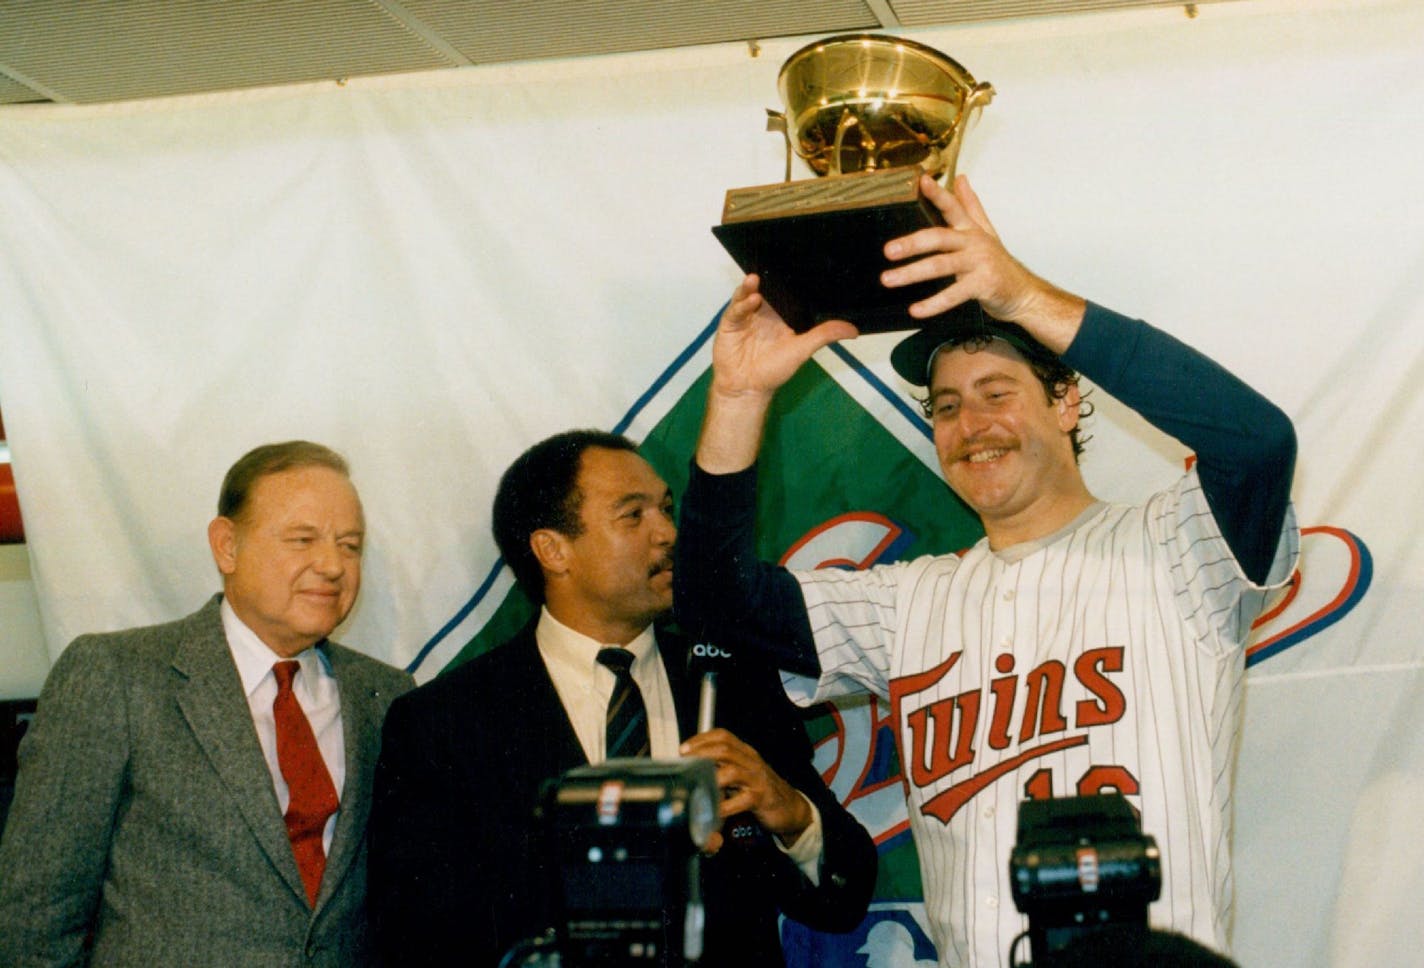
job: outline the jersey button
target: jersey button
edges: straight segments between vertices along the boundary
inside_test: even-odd
[[[998,898],[995,896],[989,896],[985,898],[985,906],[991,910],[996,910],[998,906],[999,902]]]
[[[1009,602],[1013,601],[1015,594],[1013,588],[1008,588],[1002,594],[1003,601]]]

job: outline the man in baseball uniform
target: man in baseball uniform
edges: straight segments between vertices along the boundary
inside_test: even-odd
[[[1033,275],[1006,251],[964,177],[948,192],[926,176],[921,187],[948,223],[888,242],[882,282],[890,288],[942,277],[950,284],[909,308],[927,327],[896,346],[891,362],[908,381],[924,387],[938,457],[948,485],[981,519],[986,537],[968,551],[859,570],[786,571],[754,559],[755,460],[773,394],[818,348],[857,333],[841,320],[796,335],[760,296],[755,275],[743,280],[718,327],[707,411],[682,512],[675,578],[678,619],[697,633],[757,642],[776,655],[791,696],[805,703],[867,690],[888,702],[897,737],[932,931],[942,965],[1007,966],[1013,940],[1027,925],[1012,902],[1007,873],[1021,799],[1120,791],[1141,811],[1143,831],[1155,837],[1163,853],[1162,895],[1149,911],[1151,922],[1225,951],[1231,903],[1231,776],[1244,676],[1244,641],[1269,589],[1292,574],[1299,541],[1288,497],[1295,456],[1294,430],[1283,412],[1211,361],[1156,329],[1087,302]],[[1085,412],[1078,372],[1197,452],[1190,472],[1140,505],[1107,505],[1090,494],[1078,469],[1078,423]]]

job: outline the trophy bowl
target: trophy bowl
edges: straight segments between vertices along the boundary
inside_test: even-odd
[[[803,331],[826,319],[849,319],[862,333],[917,328],[924,324],[908,315],[908,306],[946,286],[949,279],[930,280],[890,291],[880,283],[880,273],[889,266],[882,251],[886,240],[945,223],[940,212],[921,192],[921,177],[926,171],[946,184],[952,177],[966,128],[995,92],[990,84],[977,82],[959,63],[932,48],[911,41],[871,34],[834,36],[803,47],[784,62],[777,81],[786,112],[767,111],[770,130],[780,130],[786,143],[786,173],[784,182],[727,190],[721,221],[712,231],[744,271],[759,275],[762,295],[793,329]],[[818,177],[791,181],[792,153],[801,156]]]
[[[991,85],[977,82],[963,66],[940,51],[912,41],[873,34],[855,34],[828,38],[802,47],[785,61],[778,76],[787,144],[818,175],[838,175],[918,164],[933,175],[951,179],[966,127],[995,94]]]

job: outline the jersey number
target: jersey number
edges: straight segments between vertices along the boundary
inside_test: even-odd
[[[1140,792],[1138,780],[1125,768],[1120,766],[1091,766],[1077,782],[1076,795],[1087,796],[1113,791],[1126,795],[1135,795]],[[1049,799],[1055,796],[1052,769],[1044,768],[1035,772],[1024,784],[1024,794],[1029,799],[1038,800]]]

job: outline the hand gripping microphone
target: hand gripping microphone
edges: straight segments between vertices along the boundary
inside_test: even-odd
[[[700,680],[697,732],[704,733],[714,728],[719,676],[732,668],[734,657],[730,652],[717,645],[703,642],[695,644],[689,652],[688,661],[689,675]],[[767,836],[751,814],[744,813],[723,819],[722,833],[728,842],[750,845]]]

